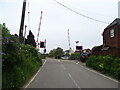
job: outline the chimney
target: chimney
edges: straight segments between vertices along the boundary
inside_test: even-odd
[[[120,0],[118,3],[118,18],[120,18]]]

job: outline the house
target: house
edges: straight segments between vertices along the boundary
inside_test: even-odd
[[[105,28],[102,35],[103,35],[103,45],[95,47],[94,47],[92,51],[93,55],[113,55],[119,57],[120,57],[120,18],[116,18],[114,21]]]
[[[105,28],[103,34],[102,33],[103,37],[103,44],[106,45],[112,46],[115,47],[120,48],[120,18],[116,18],[112,23]]]

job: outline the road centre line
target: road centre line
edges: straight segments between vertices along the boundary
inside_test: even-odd
[[[61,68],[62,66],[64,70],[66,70],[65,66],[62,64],[61,63]]]
[[[64,62],[66,61],[69,62],[73,62],[75,61],[67,60],[60,60]]]
[[[25,87],[26,89],[28,87],[38,74],[41,70],[45,64],[46,63],[46,59],[43,64],[38,71],[30,81]]]
[[[79,88],[79,90],[81,90],[79,86],[76,82],[72,77],[70,73],[68,73],[68,75],[71,79],[77,88]]]
[[[79,90],[81,90],[80,87],[73,78],[69,72],[68,71],[68,75],[72,81]],[[62,66],[64,70],[66,70],[65,66],[62,64],[61,63],[61,68]]]
[[[77,63],[73,61],[67,60],[68,61],[75,63],[77,65],[78,65],[83,68],[87,70],[97,74],[111,80],[117,83],[118,83],[120,82],[116,80],[102,74],[94,70],[90,69],[87,67],[80,65],[78,61]]]
[[[78,65],[83,68],[87,70],[97,74],[103,77],[108,79],[117,83],[118,83],[120,82],[114,79],[112,79],[112,78],[102,74],[101,73],[96,71],[84,66],[80,65],[78,61],[77,63],[73,61],[69,61],[74,63],[77,65]],[[69,78],[71,76],[69,72]],[[72,78],[70,78],[74,80],[73,81],[75,80]],[[66,60],[68,61],[70,60]],[[74,81],[74,83],[75,83],[75,82]]]
[[[46,62],[60,62],[60,60],[46,60]]]

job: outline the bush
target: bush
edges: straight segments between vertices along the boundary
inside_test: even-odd
[[[119,80],[120,80],[120,58],[115,57],[110,55],[106,56],[93,56],[89,57],[89,58],[86,63],[86,67],[87,66],[94,69],[106,74],[107,74]]]
[[[2,40],[3,41],[2,44],[3,48],[2,49],[2,72],[3,70],[2,75],[2,88],[5,89],[10,88],[8,89],[13,88],[11,89],[15,88],[19,88],[23,86],[27,81],[38,69],[42,64],[42,62],[38,52],[35,47],[28,45],[20,44],[18,40],[18,37],[15,36],[10,34],[8,29],[3,25],[4,26],[0,25],[2,26],[1,30],[2,28],[2,37],[3,35]]]
[[[45,59],[47,56],[48,55],[44,54],[39,53],[39,54],[41,58],[41,59]]]
[[[80,53],[72,53],[70,57],[71,60],[80,60]]]
[[[54,49],[50,51],[49,56],[49,57],[53,57],[57,59],[60,59],[64,54],[63,49],[59,47],[56,49]]]

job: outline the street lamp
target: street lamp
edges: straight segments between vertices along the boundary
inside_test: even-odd
[[[75,41],[76,43],[76,47],[78,45],[79,41]]]

